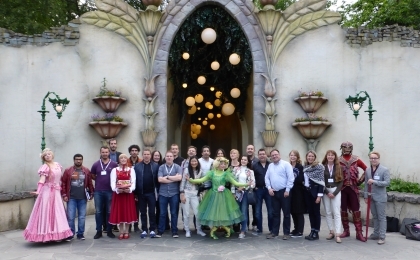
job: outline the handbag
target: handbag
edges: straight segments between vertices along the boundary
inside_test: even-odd
[[[415,240],[420,241],[420,222],[414,222],[416,223],[408,224],[405,227],[406,239]]]
[[[420,221],[414,218],[404,218],[401,225],[400,232],[402,235],[406,235],[405,231],[406,227],[407,224],[411,224],[416,222],[420,222]]]
[[[255,191],[254,193],[253,189],[249,189],[249,190],[247,194],[248,204],[251,205],[256,205],[256,200]]]
[[[390,232],[398,232],[399,230],[398,226],[399,224],[399,219],[394,217],[388,217],[388,216],[386,217],[387,223],[387,230],[385,231]]]

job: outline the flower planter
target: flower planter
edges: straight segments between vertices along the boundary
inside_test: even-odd
[[[142,3],[146,6],[155,5],[153,6],[159,7],[162,2],[162,0],[143,0]]]
[[[122,128],[126,127],[128,124],[124,122],[106,121],[93,121],[95,122],[90,122],[89,125],[93,127],[102,138],[107,139],[114,138],[118,135]]]
[[[261,6],[272,5],[274,6],[279,1],[277,0],[260,0],[260,2]]]
[[[324,132],[331,124],[330,122],[326,121],[306,121],[302,122],[293,122],[292,126],[297,128],[303,137],[307,139],[316,139],[320,137]]]
[[[121,97],[107,96],[103,96],[101,97],[96,97],[92,99],[95,102],[99,105],[100,105],[103,110],[107,113],[115,112],[118,108],[120,104],[126,101],[126,99]]]
[[[324,103],[329,100],[325,97],[313,96],[301,96],[303,97],[298,97],[293,100],[296,102],[298,102],[306,113],[315,113],[322,105]]]

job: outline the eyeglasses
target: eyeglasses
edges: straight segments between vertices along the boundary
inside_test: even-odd
[[[379,158],[368,158],[371,160],[379,160]]]

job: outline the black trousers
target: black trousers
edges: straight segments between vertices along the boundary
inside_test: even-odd
[[[303,213],[291,213],[294,224],[294,230],[300,233],[303,233],[304,227],[305,222],[304,215]]]
[[[154,192],[152,193],[142,194],[138,196],[138,207],[140,211],[141,225],[141,227],[142,231],[146,231],[147,233],[148,227],[148,218],[149,220],[149,231],[155,231],[156,229],[156,196]]]
[[[272,234],[276,235],[276,237],[279,233],[281,218],[281,210],[283,213],[284,218],[283,221],[283,234],[285,235],[289,235],[290,233],[291,217],[290,219],[291,199],[291,194],[290,192],[288,197],[284,197],[285,189],[283,189],[278,191],[274,191],[274,196],[271,197],[271,201],[273,210],[273,223]]]

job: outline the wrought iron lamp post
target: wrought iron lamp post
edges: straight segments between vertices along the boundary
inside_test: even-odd
[[[350,96],[346,99],[345,100],[348,105],[353,112],[353,114],[357,121],[357,116],[359,115],[359,111],[362,107],[365,100],[368,99],[369,103],[368,105],[368,109],[369,110],[363,111],[368,113],[369,117],[370,124],[369,151],[372,152],[374,147],[373,140],[372,132],[372,128],[373,112],[376,112],[376,110],[373,110],[371,99],[369,95],[366,91],[359,91],[361,92],[357,93],[355,97]],[[361,94],[365,94],[362,97]]]
[[[70,101],[66,99],[68,98],[60,99],[60,97],[54,92],[48,92],[44,98],[42,103],[41,110],[37,111],[37,112],[41,113],[42,121],[42,134],[41,151],[43,151],[46,147],[44,131],[44,126],[46,113],[50,113],[46,109],[45,100],[50,96],[48,95],[52,94],[56,97],[53,99],[49,98],[49,102],[53,105],[54,109],[57,113],[58,120],[59,119],[60,119],[66,107],[69,103]]]

